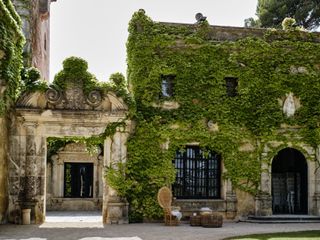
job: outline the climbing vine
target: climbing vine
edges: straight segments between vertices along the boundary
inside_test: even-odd
[[[212,37],[214,29],[206,22],[191,25],[168,24],[153,22],[142,10],[138,10],[133,16],[129,26],[129,36],[127,45],[128,81],[133,92],[137,108],[135,119],[137,123],[136,132],[128,141],[128,161],[119,175],[110,169],[107,176],[111,185],[130,201],[132,217],[156,217],[160,213],[156,200],[156,193],[161,186],[173,184],[175,172],[172,162],[176,150],[190,143],[198,142],[201,148],[211,149],[219,153],[222,157],[226,171],[223,177],[230,179],[234,187],[255,195],[259,192],[262,155],[266,142],[270,141],[295,142],[298,146],[302,141],[315,148],[320,142],[320,137],[318,128],[320,116],[320,47],[318,34],[299,31],[295,28],[285,31],[263,30],[255,37],[244,37],[239,40],[215,42]],[[281,108],[288,93],[293,93],[302,105],[292,117],[287,117]],[[168,98],[161,98],[162,76],[174,75],[174,95]],[[238,78],[237,96],[229,96],[226,92],[226,77]],[[163,107],[167,102],[177,103],[178,107],[171,109]],[[209,121],[217,127],[212,129],[207,125]],[[278,129],[285,129],[286,134],[281,133]]]
[[[0,68],[0,76],[1,86],[3,93],[1,91],[0,104],[0,115],[4,115],[5,111],[9,109],[12,105],[17,97],[20,91],[21,81],[20,72],[22,68],[23,64],[22,53],[23,47],[25,40],[21,30],[21,22],[20,18],[16,12],[10,0],[0,0]]]

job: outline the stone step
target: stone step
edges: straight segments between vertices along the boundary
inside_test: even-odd
[[[320,216],[308,215],[273,215],[269,216],[248,216],[248,219],[244,221],[246,222],[255,223],[317,223],[319,222],[320,224]]]

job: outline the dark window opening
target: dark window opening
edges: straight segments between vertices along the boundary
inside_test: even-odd
[[[220,155],[212,151],[204,151],[197,146],[187,146],[184,151],[178,150],[175,157],[174,162],[175,167],[176,171],[176,180],[173,187],[174,196],[178,199],[216,199],[220,198],[220,190],[221,164]]]
[[[44,36],[44,49],[46,52],[47,48],[47,44],[46,33]]]
[[[93,196],[92,191],[93,193],[93,164],[91,163],[65,163],[64,167],[64,197],[75,198],[92,198]]]
[[[238,95],[237,87],[238,85],[238,78],[232,77],[227,77],[225,78],[226,84],[226,90],[227,96],[232,97],[234,97]]]
[[[174,88],[173,84],[175,77],[174,75],[162,75],[161,78],[161,97],[164,98],[168,98],[173,96],[174,94]]]

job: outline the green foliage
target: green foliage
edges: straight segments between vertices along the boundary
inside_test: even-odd
[[[104,132],[99,135],[95,136],[87,137],[67,137],[61,138],[51,137],[47,139],[47,160],[49,161],[52,155],[56,154],[59,150],[59,149],[63,148],[66,144],[75,142],[76,143],[82,143],[86,144],[86,147],[89,153],[95,153],[97,150],[97,146],[103,146],[105,139],[109,136],[110,136],[114,135],[117,129],[117,128],[122,127],[126,124],[123,120],[122,122],[116,122],[108,124]]]
[[[21,72],[21,77],[22,81],[21,88],[21,92],[25,91],[29,91],[30,92],[38,90],[43,92],[48,89],[48,85],[47,82],[40,79],[41,75],[38,69],[33,67],[29,67],[31,68],[23,68]]]
[[[73,138],[62,138],[51,137],[47,138],[47,161],[51,161],[51,157],[55,154],[66,145],[69,143],[75,142],[77,141]]]
[[[293,18],[285,18],[282,22],[282,29],[285,30],[294,30],[295,26],[294,28],[294,24],[296,24],[296,20]]]
[[[0,77],[1,85],[6,87],[5,91],[1,96],[0,103],[0,114],[2,115],[11,107],[18,95],[20,91],[21,83],[20,72],[23,66],[22,55],[23,46],[25,41],[23,35],[21,31],[21,21],[12,4],[10,0],[0,0]]]
[[[248,27],[259,28],[261,25],[261,23],[259,19],[255,19],[251,17],[244,20],[244,27]]]
[[[315,29],[319,26],[320,20],[320,5],[319,1],[315,0],[259,0],[257,7],[256,14],[258,17],[262,27],[281,28],[281,23],[286,17],[290,17],[296,19],[298,25],[310,30]]]
[[[84,91],[85,94],[87,94],[91,91],[97,89],[98,85],[98,82],[95,76],[87,71],[88,67],[88,66],[87,62],[83,59],[78,57],[69,57],[63,61],[63,70],[56,74],[54,78],[53,85],[61,89],[65,89],[68,87],[72,87],[76,85],[82,84]]]
[[[176,150],[189,143],[198,142],[201,148],[213,150],[221,154],[226,171],[224,177],[230,179],[235,187],[255,195],[259,192],[262,157],[262,150],[269,140],[277,140],[298,145],[302,141],[314,146],[320,143],[318,124],[320,117],[320,86],[318,80],[320,76],[320,45],[314,41],[316,35],[298,31],[267,31],[263,38],[246,38],[237,41],[215,42],[209,40],[210,28],[206,23],[202,26],[175,25],[152,22],[142,10],[134,14],[129,26],[129,36],[127,45],[128,57],[128,78],[130,87],[133,91],[137,108],[135,119],[137,126],[135,134],[128,140],[128,161],[125,166],[113,166],[114,169],[121,168],[120,174],[110,168],[107,175],[110,185],[121,192],[130,202],[132,217],[154,216],[160,214],[155,197],[159,187],[173,183],[175,171],[171,163]],[[160,107],[165,101],[160,98],[162,75],[174,75],[174,96],[169,100],[179,103],[179,109],[166,110]],[[288,118],[283,114],[281,103],[290,91],[299,98],[302,106],[293,117]],[[227,97],[225,78],[230,76],[238,78],[237,97]],[[291,133],[279,134],[281,123],[291,127],[300,126],[293,134],[298,134],[302,138],[296,138]],[[217,124],[218,129],[212,130],[206,125],[209,120]],[[271,159],[279,149],[274,149],[270,151]],[[169,145],[169,149],[164,148],[165,145]]]
[[[124,74],[119,73],[115,73],[111,75],[110,78],[110,79],[114,85],[115,84],[117,86],[122,87],[120,88],[125,88],[126,86],[126,81],[124,76],[122,75]]]
[[[129,160],[126,165],[120,164],[108,168],[106,176],[109,184],[117,189],[120,194],[128,199],[130,203],[131,212],[132,212],[130,221],[140,221],[143,217],[154,218],[159,218],[162,213],[156,199],[157,190],[162,186],[171,184],[174,180],[174,170],[172,164],[172,158],[174,155],[175,150],[164,151],[158,147],[167,140],[162,136],[159,128],[162,125],[145,122],[141,122],[137,127],[134,134],[129,141],[128,146],[128,154]]]
[[[135,110],[136,108],[135,103],[133,98],[129,92],[127,86],[127,82],[125,78],[122,73],[115,73],[111,75],[109,79],[111,83],[104,83],[100,85],[105,89],[105,90],[114,92],[117,96],[122,98],[129,108],[129,112],[128,117],[133,117],[135,114]]]
[[[290,232],[283,232],[273,233],[257,234],[234,237],[225,238],[224,240],[267,240],[265,239],[272,240],[281,240],[279,239],[286,240],[293,240],[297,239],[302,240],[317,240],[319,239],[320,231],[318,230],[314,230],[310,231],[304,231],[296,232],[298,231]]]
[[[69,57],[63,61],[63,70],[56,74],[53,82],[52,87],[56,88],[61,89],[71,88],[75,86],[82,86],[85,94],[89,94],[92,90],[97,90],[106,95],[110,91],[115,93],[117,97],[121,97],[128,106],[129,108],[129,115],[132,116],[135,108],[135,104],[131,96],[128,91],[126,81],[124,76],[120,73],[115,73],[110,76],[110,82],[99,82],[94,75],[87,71],[88,69],[88,63],[84,59],[77,57]]]

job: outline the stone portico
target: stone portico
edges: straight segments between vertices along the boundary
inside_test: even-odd
[[[125,121],[126,127],[118,128],[113,136],[107,137],[104,144],[104,155],[95,159],[96,178],[103,182],[95,186],[97,194],[96,198],[102,198],[102,214],[104,223],[128,223],[128,205],[126,201],[117,196],[116,192],[108,186],[103,177],[105,167],[116,162],[126,162],[126,140],[130,131],[131,122],[126,120],[127,107],[122,100],[110,92],[104,94],[98,91],[92,91],[86,97],[81,86],[71,85],[63,91],[58,91],[54,89],[49,89],[45,92],[38,91],[26,94],[20,98],[10,128],[9,155],[9,222],[21,223],[21,209],[31,209],[31,223],[41,223],[45,221],[47,184],[46,180],[48,176],[57,180],[54,188],[50,189],[55,197],[61,197],[61,186],[57,178],[61,177],[61,167],[55,166],[58,162],[53,161],[53,174],[47,173],[47,151],[46,146],[48,137],[85,137],[96,136],[104,132],[108,124]],[[63,152],[59,153],[62,160]]]

